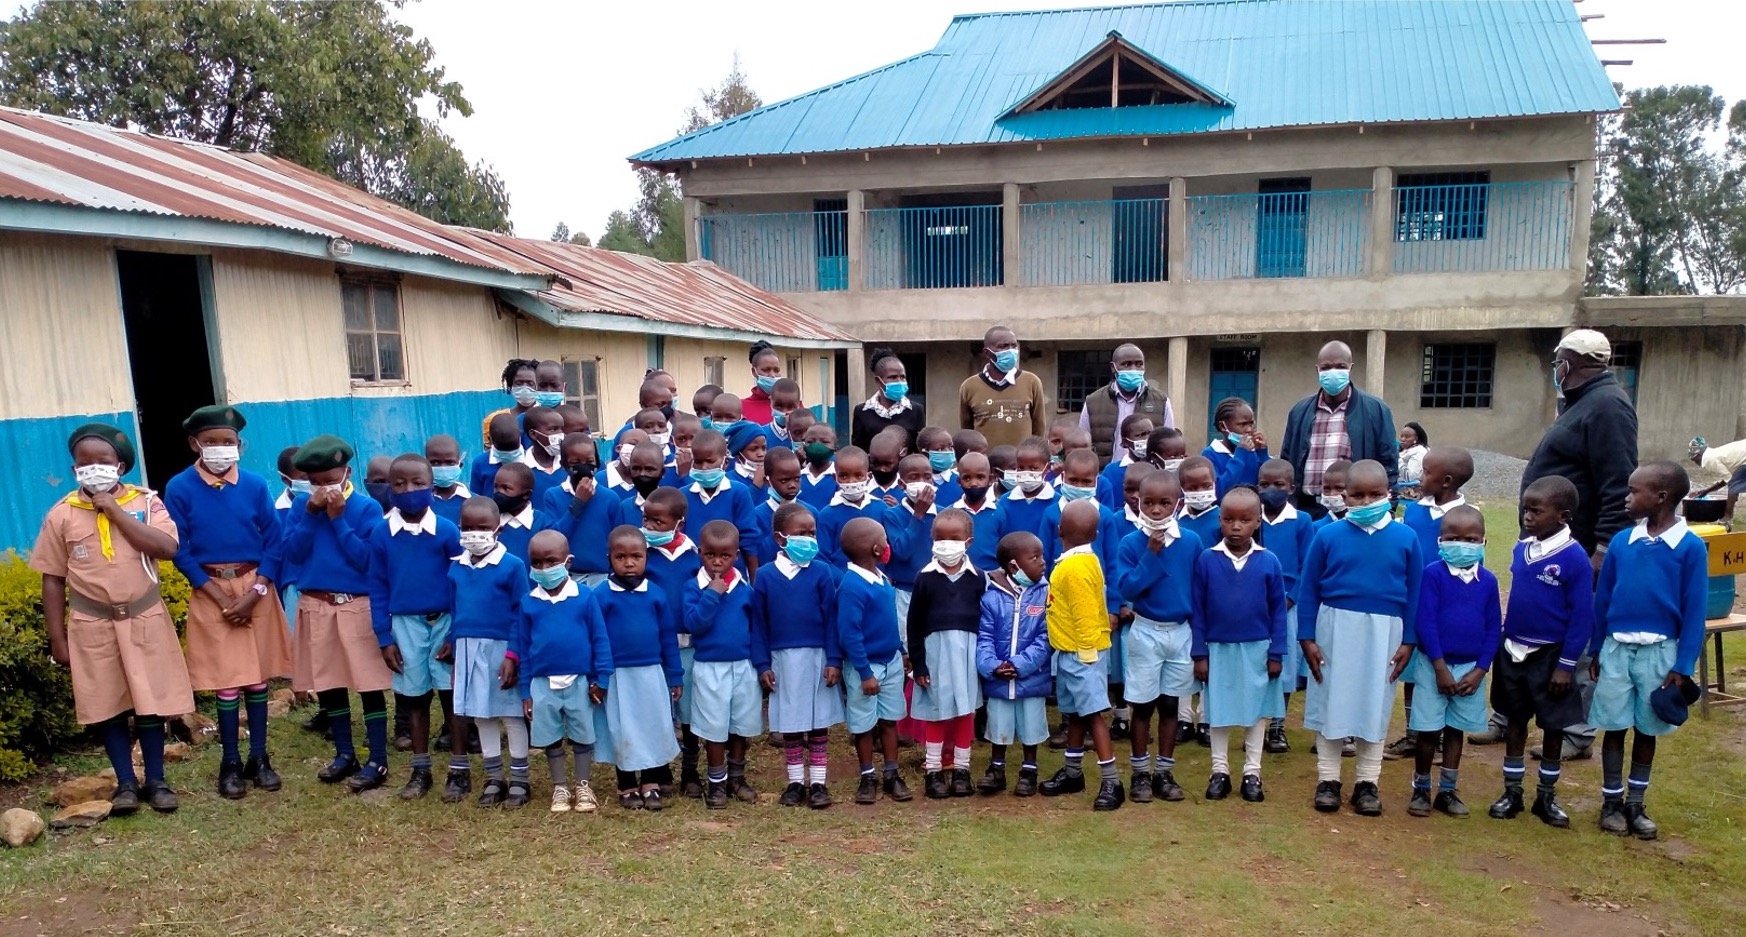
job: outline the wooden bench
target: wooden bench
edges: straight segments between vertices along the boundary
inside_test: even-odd
[[[1700,698],[1700,714],[1707,719],[1712,707],[1719,708],[1746,706],[1746,695],[1728,693],[1726,689],[1726,669],[1723,648],[1723,634],[1730,632],[1746,630],[1746,615],[1734,613],[1727,617],[1707,621],[1705,640],[1698,659],[1699,684],[1703,692]],[[1716,674],[1712,684],[1709,673],[1709,647],[1713,637]]]

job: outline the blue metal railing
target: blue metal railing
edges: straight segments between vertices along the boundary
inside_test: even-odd
[[[1363,276],[1367,271],[1370,239],[1369,230],[1373,191],[1366,189],[1195,196],[1187,198],[1188,277],[1198,280]]]
[[[872,209],[866,211],[865,288],[870,289],[915,289],[998,286],[1004,283],[1002,253],[1002,207],[996,204],[955,206]]]
[[[1393,190],[1393,272],[1400,273],[1476,272],[1564,269],[1570,265],[1569,253],[1574,221],[1573,183],[1561,180],[1403,187]]]
[[[1168,278],[1168,199],[1120,199],[1028,203],[1020,207],[1020,235],[1023,285],[1030,286],[1160,282]]]
[[[848,283],[847,211],[801,211],[772,213],[704,215],[698,219],[700,256],[763,288],[775,292],[800,292],[845,290]]]

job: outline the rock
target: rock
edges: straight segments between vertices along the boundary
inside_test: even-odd
[[[172,742],[165,745],[164,755],[165,761],[173,763],[185,761],[193,757],[194,753],[192,747],[184,742]]]
[[[202,745],[217,738],[217,727],[215,721],[201,713],[190,713],[171,720],[170,730],[174,737],[191,745]]]
[[[96,777],[105,778],[110,784],[114,784],[118,781],[115,769],[111,767],[99,771]]]
[[[112,768],[107,778],[100,775],[74,778],[57,785],[53,791],[51,801],[61,808],[96,800],[107,800],[114,792],[116,784]]]
[[[20,808],[11,808],[0,814],[0,839],[10,848],[22,848],[31,844],[41,837],[45,829],[45,823],[39,814],[33,811]]]
[[[291,704],[288,699],[279,699],[275,698],[268,701],[266,710],[268,718],[280,718],[285,716],[290,712]]]
[[[294,691],[287,687],[282,687],[271,692],[269,698],[269,703],[282,701],[288,706],[294,706],[296,702],[296,695]]]
[[[110,815],[111,803],[107,800],[94,800],[63,808],[53,816],[49,822],[51,827],[55,829],[84,828],[92,827],[106,819]]]

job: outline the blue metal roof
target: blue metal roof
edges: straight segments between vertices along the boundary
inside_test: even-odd
[[[1261,129],[1341,124],[1455,120],[1609,112],[1620,104],[1569,0],[1187,0],[1176,2],[1059,11],[968,15],[955,18],[932,50],[671,140],[630,157],[635,162],[656,163],[694,159]],[[1231,107],[1197,103],[1004,114],[1101,44],[1112,31],[1162,64],[1219,90]]]

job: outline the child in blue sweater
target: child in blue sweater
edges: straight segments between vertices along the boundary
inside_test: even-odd
[[[888,506],[872,494],[872,483],[867,454],[858,447],[848,446],[837,452],[832,483],[836,490],[818,510],[819,537],[821,552],[826,562],[840,570],[845,568],[848,562],[841,547],[842,531],[851,520],[862,517],[880,522]],[[805,491],[806,476],[803,472],[801,500],[810,504]]]
[[[598,451],[593,438],[585,433],[573,433],[563,439],[560,455],[567,476],[560,486],[547,492],[541,506],[550,528],[563,534],[574,555],[570,567],[571,575],[588,590],[604,582],[609,572],[607,537],[611,530],[624,523],[624,502],[614,494],[599,487],[597,480]]]
[[[550,813],[595,812],[598,803],[590,785],[596,740],[594,708],[605,702],[613,670],[610,642],[595,593],[573,579],[571,545],[556,529],[536,533],[530,548],[534,588],[520,595],[509,657],[516,675],[523,718],[529,721],[529,743],[544,750],[553,786]],[[574,771],[566,765],[565,739],[570,742]],[[481,728],[481,739],[496,732]]]
[[[637,491],[632,481],[632,455],[640,445],[652,443],[648,434],[640,430],[629,430],[620,434],[613,446],[612,459],[596,476],[597,487],[614,494],[621,499],[636,497]],[[656,446],[656,457],[655,484],[658,486],[665,455],[660,446]]]
[[[1052,649],[1047,629],[1048,581],[1044,569],[1041,540],[1031,532],[1019,531],[1002,536],[981,602],[975,658],[987,707],[986,737],[991,744],[991,762],[976,787],[980,794],[990,795],[1006,791],[1006,760],[1010,744],[1021,744],[1023,761],[1013,791],[1019,797],[1035,796],[1038,785],[1037,747],[1050,736],[1045,702],[1051,688]]]
[[[886,532],[891,554],[883,568],[897,590],[897,607],[900,622],[906,622],[917,576],[931,558],[932,539],[931,528],[939,509],[927,459],[918,453],[903,458],[899,464],[899,496],[897,503],[879,512],[879,518]]]
[[[904,457],[908,444],[907,434],[901,427],[887,426],[876,434],[866,448],[871,483],[870,496],[890,507],[904,494],[904,486],[899,477],[899,463]]]
[[[274,502],[275,514],[279,524],[281,552],[280,577],[278,581],[278,595],[284,607],[288,630],[294,635],[295,631],[298,590],[298,569],[283,556],[283,540],[292,506],[297,496],[310,494],[312,489],[306,474],[295,468],[292,462],[299,447],[291,446],[281,450],[277,460],[278,473],[284,488]],[[325,720],[325,714],[318,709],[313,720]]]
[[[1503,793],[1488,810],[1493,819],[1511,819],[1522,813],[1528,722],[1533,718],[1546,735],[1533,814],[1554,827],[1568,827],[1570,818],[1554,799],[1561,770],[1564,729],[1587,718],[1573,676],[1593,632],[1593,577],[1590,557],[1570,533],[1569,524],[1579,501],[1574,484],[1560,476],[1547,476],[1533,482],[1521,493],[1521,527],[1528,536],[1514,547],[1508,613],[1504,618],[1500,651],[1494,658],[1490,703],[1504,725]]]
[[[1200,455],[1184,459],[1176,471],[1182,494],[1181,504],[1177,519],[1183,529],[1193,532],[1206,544],[1216,543],[1221,537],[1218,512],[1220,496],[1214,466],[1210,460]]]
[[[1054,486],[1044,479],[1050,464],[1049,444],[1040,437],[1027,437],[1016,447],[1013,469],[1005,474],[1005,479],[1010,480],[1009,491],[1000,499],[1000,508],[1006,517],[1007,531],[1035,531],[1046,544],[1052,537],[1044,534],[1045,513],[1055,500],[1057,493]]]
[[[1228,757],[1230,729],[1244,728],[1244,763],[1240,794],[1245,802],[1264,801],[1260,772],[1264,735],[1270,717],[1283,717],[1283,695],[1279,685],[1285,655],[1287,604],[1283,573],[1276,557],[1253,541],[1261,522],[1262,504],[1254,490],[1243,486],[1225,494],[1221,504],[1221,540],[1195,558],[1191,623],[1195,680],[1205,686],[1203,698],[1210,734],[1212,770],[1205,796],[1209,800],[1223,800],[1231,791]]]
[[[692,636],[694,700],[691,705],[691,729],[705,744],[708,768],[705,804],[710,809],[725,809],[730,795],[743,803],[755,803],[758,795],[745,779],[747,738],[764,733],[759,679],[752,662],[769,656],[758,644],[763,636],[752,626],[752,589],[744,574],[734,568],[741,551],[738,532],[731,522],[717,519],[703,525],[698,538],[702,567],[684,594],[685,623]]]
[[[837,450],[837,438],[833,429],[825,423],[814,423],[803,432],[799,449],[805,463],[801,479],[800,500],[819,511],[829,504],[839,488],[836,465],[833,460]]]
[[[1349,735],[1357,739],[1357,778],[1350,803],[1363,816],[1381,815],[1381,801],[1377,786],[1393,697],[1393,684],[1410,658],[1423,566],[1416,534],[1392,520],[1387,473],[1377,461],[1365,460],[1354,464],[1348,473],[1345,496],[1348,509],[1345,519],[1319,531],[1306,555],[1300,580],[1298,635],[1312,679],[1306,697],[1305,726],[1317,732],[1318,783],[1313,804],[1319,812],[1336,812],[1341,804],[1341,742]]]
[[[784,806],[798,806],[804,801],[814,810],[831,806],[826,780],[828,729],[843,721],[843,695],[840,689],[842,657],[834,626],[836,583],[831,568],[816,560],[819,550],[814,516],[806,505],[792,500],[777,508],[772,518],[773,536],[778,552],[752,586],[752,621],[767,659],[753,661],[764,689],[768,691],[770,730],[782,734],[788,783],[778,802]],[[788,454],[793,462],[791,449],[772,450]]]
[[[1424,570],[1416,626],[1417,645],[1408,669],[1426,689],[1419,692],[1419,703],[1408,718],[1408,732],[1416,734],[1416,763],[1408,814],[1427,817],[1433,809],[1455,818],[1465,818],[1470,813],[1458,796],[1458,776],[1466,732],[1484,732],[1488,721],[1481,689],[1501,640],[1502,622],[1498,581],[1483,565],[1485,531],[1483,515],[1474,507],[1463,505],[1450,509],[1442,518],[1437,557]],[[1432,799],[1430,770],[1439,747],[1444,754],[1436,798]]]
[[[477,495],[462,506],[458,539],[462,550],[448,566],[447,581],[454,600],[446,658],[454,662],[454,714],[450,726],[450,764],[442,798],[445,803],[458,803],[472,790],[465,719],[502,720],[505,706],[490,706],[490,701],[502,687],[505,663],[510,658],[515,616],[507,611],[518,607],[528,587],[527,568],[496,540],[500,515],[493,499]],[[482,749],[488,737],[499,754],[496,770],[499,802],[504,791],[500,755],[501,729],[494,724],[479,733]]]
[[[431,467],[433,491],[432,507],[440,517],[458,525],[462,506],[473,494],[463,482],[464,471],[463,456],[457,440],[452,436],[445,434],[436,434],[427,439],[424,448],[424,455]]]
[[[615,529],[608,538],[612,573],[606,584],[593,593],[605,625],[613,669],[611,686],[596,714],[596,750],[605,752],[615,766],[619,804],[626,809],[659,811],[663,806],[662,786],[672,784],[671,759],[680,752],[672,730],[672,707],[684,694],[676,627],[682,612],[671,605],[665,590],[652,586],[645,574],[649,549],[643,531],[627,525]]]
[[[1309,514],[1298,510],[1291,501],[1295,485],[1295,472],[1290,462],[1276,458],[1264,463],[1258,473],[1258,488],[1263,507],[1260,540],[1280,563],[1286,587],[1288,639],[1280,684],[1288,708],[1290,694],[1298,688],[1303,677],[1301,649],[1296,639],[1297,627],[1295,600],[1303,559],[1316,532],[1316,525]],[[1268,753],[1289,753],[1290,746],[1285,734],[1283,716],[1271,720],[1263,748]]]
[[[1145,478],[1160,470],[1148,462],[1137,462],[1128,466],[1122,474],[1121,498],[1123,503],[1116,510],[1124,523],[1118,525],[1120,532],[1118,540],[1135,531],[1140,530],[1139,492]]]
[[[986,454],[968,450],[957,462],[957,481],[962,496],[954,503],[947,503],[946,507],[964,511],[972,518],[973,532],[969,557],[971,563],[979,569],[990,570],[998,567],[996,555],[998,543],[1008,532],[995,480]]]
[[[852,518],[841,531],[842,547],[849,564],[838,589],[834,627],[848,668],[846,717],[860,764],[860,778],[855,798],[857,804],[874,804],[882,790],[893,801],[906,802],[914,796],[899,773],[896,721],[905,715],[903,692],[906,668],[896,610],[895,589],[878,565],[889,549],[882,525],[870,517]],[[883,783],[874,772],[874,734],[877,730],[883,762]]]
[[[1472,455],[1462,447],[1438,446],[1427,451],[1423,458],[1423,479],[1420,485],[1421,499],[1405,506],[1401,520],[1419,536],[1421,557],[1432,563],[1437,555],[1442,520],[1449,511],[1466,504],[1461,488],[1473,477]],[[1409,731],[1385,749],[1385,758],[1391,760],[1405,757],[1416,752],[1417,741],[1411,728],[1417,669],[1410,667],[1402,676],[1403,694]]]
[[[1123,506],[1123,482],[1127,468],[1135,464],[1146,464],[1148,441],[1154,429],[1154,424],[1148,415],[1141,413],[1131,413],[1120,424],[1121,448],[1114,453],[1108,464],[1101,470],[1096,483],[1096,495],[1098,502],[1113,511],[1120,512]]]
[[[544,512],[536,509],[533,500],[534,477],[532,469],[519,461],[498,466],[492,490],[502,516],[499,537],[510,553],[525,563],[528,559],[528,547],[534,532],[550,526],[550,519]]]
[[[662,592],[673,615],[684,693],[677,698],[672,717],[681,727],[681,791],[686,797],[701,798],[704,793],[702,778],[697,769],[699,744],[691,729],[691,705],[694,697],[692,681],[694,650],[684,614],[685,598],[701,568],[701,556],[694,541],[682,532],[688,513],[688,499],[676,489],[662,486],[649,495],[643,507],[643,532],[648,549],[645,564],[647,578],[654,587]]]
[[[1702,691],[1690,678],[1704,641],[1708,559],[1707,548],[1675,512],[1691,488],[1685,469],[1669,461],[1642,464],[1630,475],[1626,509],[1636,525],[1613,536],[1596,584],[1592,674],[1596,680],[1588,722],[1604,733],[1601,830],[1651,841],[1658,837],[1658,828],[1643,807],[1659,735],[1671,733],[1683,719],[1670,719],[1675,709],[1680,716]],[[1626,732],[1635,729],[1627,791],[1621,783]],[[1672,702],[1650,700],[1654,693],[1672,690]]]
[[[1330,525],[1345,518],[1347,511],[1345,496],[1347,481],[1347,474],[1353,464],[1349,460],[1337,460],[1328,466],[1323,475],[1322,493],[1316,499],[1321,510],[1326,512],[1316,521],[1318,528]]]
[[[1156,467],[1176,474],[1187,455],[1186,440],[1181,430],[1173,427],[1162,427],[1154,429],[1147,442],[1147,461]]]
[[[1246,401],[1238,397],[1228,397],[1217,403],[1214,413],[1215,437],[1201,453],[1212,465],[1216,478],[1216,489],[1220,497],[1238,485],[1256,485],[1259,467],[1270,458],[1265,438],[1258,430],[1254,411]]]
[[[723,520],[733,525],[739,534],[741,551],[736,567],[754,577],[757,569],[756,543],[759,531],[754,512],[755,505],[760,496],[751,486],[727,476],[727,440],[722,434],[712,429],[699,431],[691,446],[693,462],[685,494],[688,505],[686,515],[692,530],[699,531],[712,521]]]
[[[624,524],[641,527],[643,522],[643,510],[648,498],[661,487],[664,468],[662,450],[653,443],[645,441],[639,444],[632,450],[628,469],[631,489],[621,500],[621,520]]]
[[[1046,567],[1052,572],[1057,561],[1066,549],[1060,533],[1062,511],[1072,502],[1085,501],[1098,507],[1099,523],[1093,549],[1105,574],[1107,606],[1111,615],[1112,641],[1107,663],[1110,700],[1112,704],[1111,738],[1123,738],[1130,730],[1131,711],[1126,703],[1123,690],[1124,667],[1120,629],[1133,620],[1133,611],[1123,600],[1116,585],[1119,575],[1118,551],[1127,523],[1121,514],[1096,502],[1097,456],[1091,448],[1072,448],[1064,450],[1057,496],[1045,511],[1037,532],[1044,545]]]
[[[935,489],[935,502],[944,508],[950,506],[962,498],[962,490],[958,481],[957,454],[952,434],[942,427],[926,426],[917,434],[916,443],[919,450],[917,454],[926,458],[929,468],[929,480]]]
[[[799,501],[801,462],[794,450],[784,447],[777,447],[769,451],[765,458],[767,495],[754,509],[754,518],[759,528],[757,552],[760,569],[767,566],[781,554],[774,536],[774,516],[783,505],[790,503],[799,504],[816,521],[816,511]],[[816,537],[816,533],[807,535]]]
[[[473,459],[468,482],[471,491],[481,493],[494,491],[495,478],[502,465],[520,462],[525,453],[519,417],[505,410],[491,417],[488,426],[489,449]]]
[[[561,453],[563,434],[563,417],[554,409],[536,406],[523,415],[524,434],[531,442],[520,461],[531,469],[534,481],[532,501],[535,505],[543,504],[547,493],[557,488],[567,477],[563,467]]]
[[[768,439],[763,428],[742,420],[741,426],[728,439],[732,476],[737,482],[753,490],[755,503],[762,501],[768,490],[766,461],[769,449]]]

